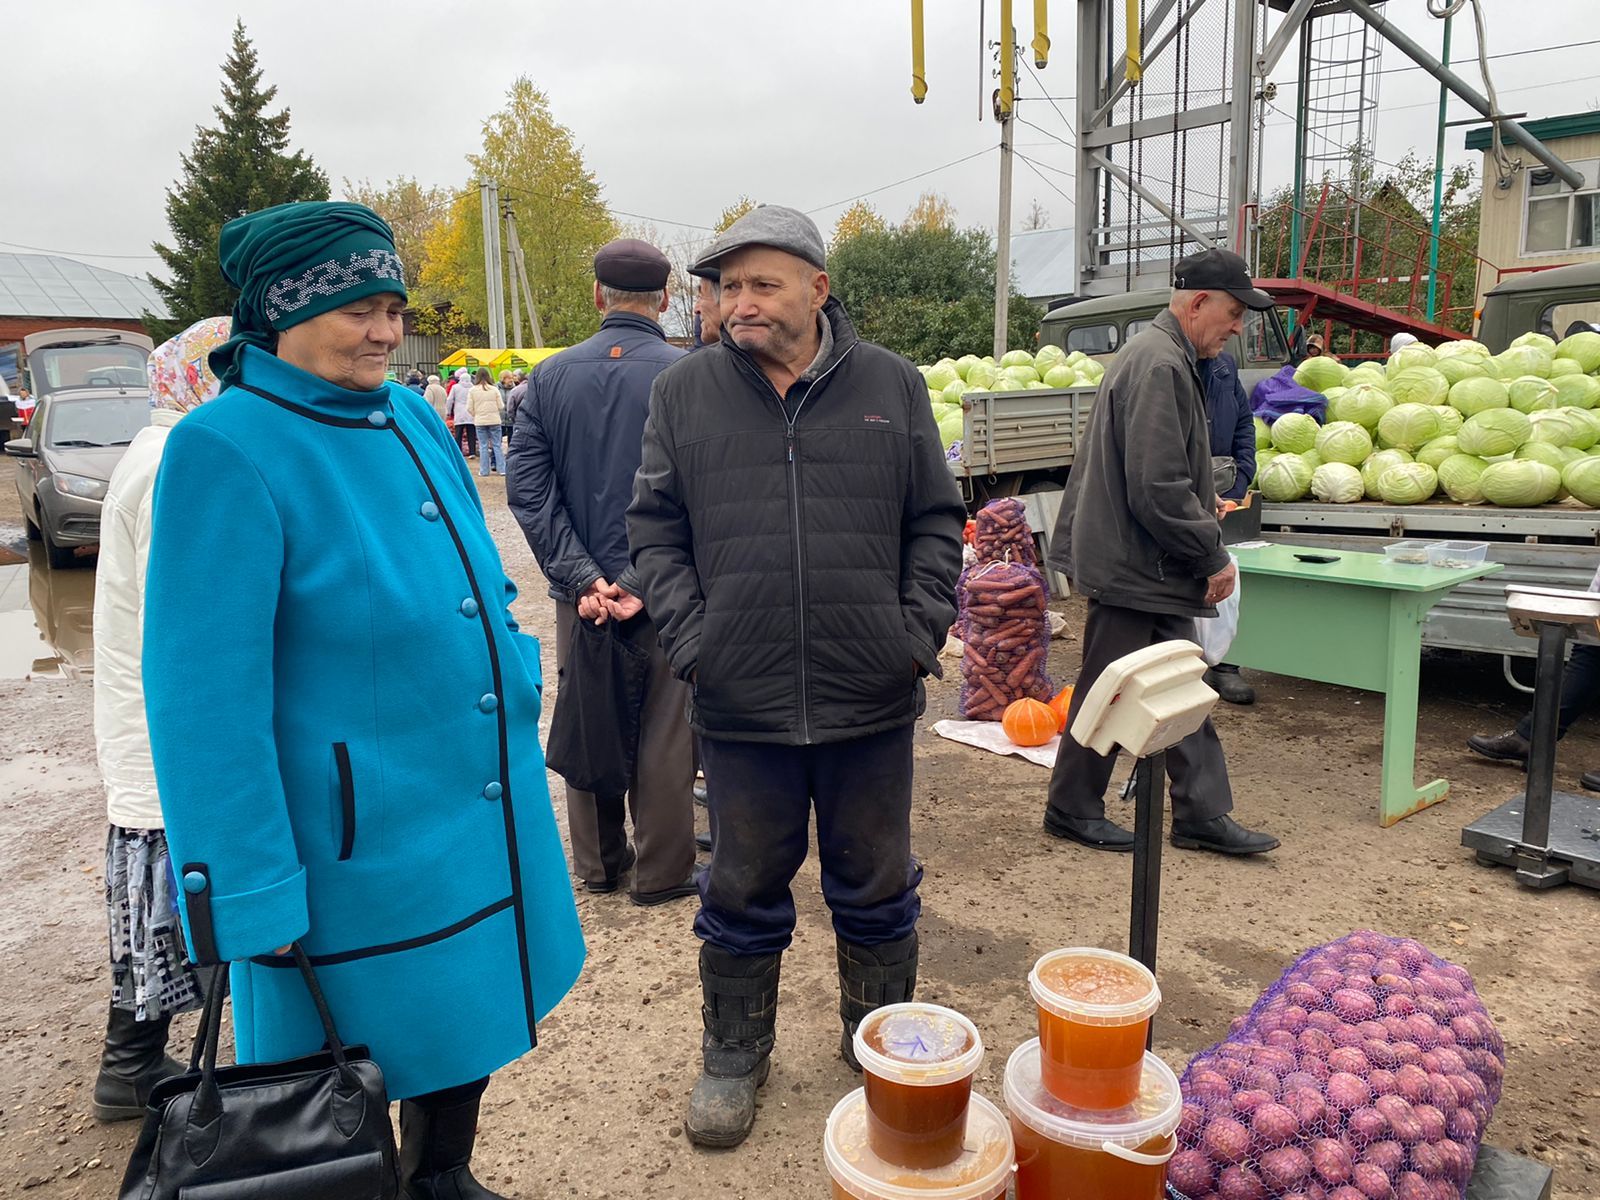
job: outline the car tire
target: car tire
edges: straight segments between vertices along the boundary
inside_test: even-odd
[[[40,526],[35,523],[32,518],[24,514],[25,535],[28,541],[39,541],[42,537]]]
[[[41,536],[49,566],[53,569],[69,569],[77,565],[77,559],[71,547],[63,547],[56,545],[50,536],[47,528],[41,527]]]

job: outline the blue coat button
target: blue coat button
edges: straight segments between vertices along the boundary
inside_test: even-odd
[[[493,801],[497,801],[501,799],[503,792],[502,785],[498,782],[491,782],[486,784],[483,790],[483,795],[486,800]]]
[[[208,882],[206,875],[199,871],[190,870],[183,875],[183,886],[185,891],[190,894],[197,894],[205,890]]]
[[[496,695],[492,693],[487,693],[482,696],[478,702],[478,707],[482,713],[493,713],[498,707],[498,699]]]
[[[425,502],[420,506],[419,513],[423,518],[429,521],[436,521],[439,517],[440,513],[436,504],[430,500]]]
[[[380,410],[376,410],[368,414],[367,421],[373,426],[380,429],[386,427],[389,421],[388,415],[384,412]]]
[[[479,605],[475,599],[468,597],[461,602],[459,609],[462,616],[469,618],[473,618],[477,616],[479,612]]]

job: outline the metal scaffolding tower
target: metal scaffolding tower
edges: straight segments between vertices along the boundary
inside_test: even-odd
[[[1307,20],[1302,30],[1302,115],[1306,143],[1303,158],[1308,182],[1337,184],[1358,200],[1363,199],[1367,168],[1358,169],[1358,163],[1370,164],[1373,151],[1383,38],[1370,26],[1348,12],[1336,11]]]

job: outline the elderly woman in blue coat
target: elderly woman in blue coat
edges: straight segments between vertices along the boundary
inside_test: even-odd
[[[508,608],[514,597],[459,450],[423,399],[385,379],[388,354],[399,344],[406,286],[389,227],[369,209],[346,203],[293,203],[244,216],[222,228],[222,272],[239,291],[231,339],[210,357],[224,391],[172,429],[156,485],[144,628],[144,681],[154,762],[190,949],[197,962],[230,962],[238,1059],[270,1062],[316,1051],[324,1036],[300,974],[283,951],[298,939],[311,957],[342,1038],[369,1046],[400,1106],[402,1189],[407,1198],[491,1199],[469,1170],[480,1099],[491,1073],[533,1047],[537,1023],[575,983],[584,951],[537,738],[541,678],[538,642],[520,631]],[[437,737],[441,717],[459,736]]]

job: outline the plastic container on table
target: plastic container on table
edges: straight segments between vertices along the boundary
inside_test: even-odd
[[[882,1160],[904,1167],[927,1168],[944,1166],[962,1155],[973,1076],[982,1062],[984,1051],[979,1031],[968,1018],[951,1009],[929,1003],[909,1002],[880,1007],[861,1022],[854,1036],[854,1052],[863,1069],[869,1145]]]
[[[1176,1133],[1182,1115],[1182,1097],[1177,1077],[1169,1067],[1152,1053],[1143,1056],[1139,1091],[1131,1105],[1110,1112],[1082,1110],[1062,1103],[1043,1086],[1040,1073],[1042,1058],[1039,1040],[1032,1040],[1017,1048],[1007,1065],[1004,1082],[1005,1103],[1009,1111],[1017,1158],[1017,1200],[1159,1200],[1166,1195],[1167,1165],[1177,1148]]]
[[[1430,552],[1436,544],[1414,539],[1409,539],[1388,544],[1383,548],[1387,563],[1394,565],[1428,565]]]
[[[1480,566],[1485,560],[1488,548],[1488,543],[1476,542],[1446,541],[1429,545],[1427,552],[1427,560],[1429,566],[1452,568],[1463,568]]]
[[[873,1153],[868,1137],[865,1088],[852,1092],[836,1105],[827,1121],[824,1143],[825,1163],[831,1180],[833,1200],[999,1200],[1006,1195],[1014,1174],[1015,1158],[1010,1125],[1002,1111],[981,1096],[971,1096],[963,1153],[953,1162],[934,1168],[909,1168],[887,1163]]]
[[[1142,963],[1114,951],[1084,947],[1056,950],[1040,958],[1029,975],[1030,990],[1037,1005],[1043,1084],[1051,1094],[1072,1107],[1096,1110],[1116,1110],[1134,1101],[1139,1089],[1150,1021],[1162,999],[1154,976]]]

